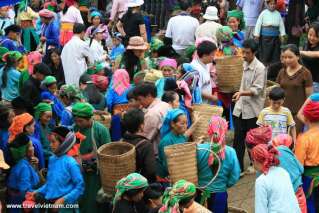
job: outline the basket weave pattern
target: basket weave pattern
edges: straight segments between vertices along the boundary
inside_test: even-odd
[[[111,125],[111,114],[109,113],[105,113],[107,114],[94,114],[93,118],[94,120],[99,122],[109,129]]]
[[[136,171],[136,152],[135,147],[131,144],[124,142],[110,142],[112,143],[105,144],[100,147],[97,152],[98,156],[101,176],[102,187],[105,193],[110,194],[115,194],[115,188],[117,181],[131,173]]]

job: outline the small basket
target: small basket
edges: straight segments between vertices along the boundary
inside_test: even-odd
[[[240,87],[243,71],[243,58],[239,56],[227,56],[218,58],[215,59],[216,65],[217,83],[219,91],[220,91],[224,93],[232,93],[238,91]]]
[[[222,107],[205,104],[196,104],[194,105],[193,106],[193,113],[196,112],[198,112],[200,119],[195,129],[194,130],[192,135],[194,140],[196,140],[200,137],[204,137],[204,139],[207,139],[208,135],[207,130],[209,123],[210,120],[213,115],[222,116],[223,112],[223,108]]]
[[[105,193],[112,196],[115,192],[115,188],[117,181],[131,173],[136,172],[136,155],[135,146],[126,142],[113,142],[106,144],[102,145],[97,151],[100,169],[100,175],[101,179],[102,187]]]
[[[271,90],[276,87],[280,87],[281,86],[277,83],[269,80],[267,80],[266,91],[266,97],[264,107],[268,107],[270,104],[270,102],[269,97],[268,97]]]
[[[196,143],[187,143],[183,144],[179,144],[167,146],[164,150],[167,160],[168,169],[171,183],[173,184],[178,181],[182,179],[184,179],[197,185],[198,181],[197,168],[197,148]]]
[[[111,125],[111,114],[107,112],[102,112],[104,113],[94,113],[93,118],[94,120],[99,122],[103,124],[103,125],[109,129]]]

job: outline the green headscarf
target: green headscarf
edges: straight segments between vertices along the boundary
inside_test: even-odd
[[[44,80],[43,79],[43,84],[48,85],[50,85],[57,82],[56,78],[53,76],[46,76]]]
[[[94,109],[92,105],[88,103],[84,102],[78,102],[74,104],[72,108],[72,113],[74,116],[86,118],[91,118],[93,115]]]
[[[240,23],[239,25],[239,29],[241,30],[245,29],[244,13],[242,11],[238,10],[231,10],[233,11],[228,11],[227,16],[227,22],[230,17],[234,17],[238,19],[239,19]]]
[[[192,46],[187,47],[185,51],[185,56],[190,59],[192,59],[193,55],[196,50],[196,46],[194,45],[190,45]]]
[[[163,202],[164,206],[159,210],[160,213],[164,213],[179,212],[179,202],[184,200],[193,198],[196,193],[196,186],[192,183],[185,180],[180,180],[175,183],[171,189],[167,189],[164,194],[163,197]]]
[[[83,98],[83,97],[79,88],[73,85],[72,85],[66,84],[68,85],[62,85],[60,89],[59,94],[61,96],[65,96],[70,99],[74,99],[75,98],[79,99],[79,100]]]
[[[34,108],[35,112],[34,111],[34,116],[36,119],[37,121],[40,117],[41,113],[46,112],[52,112],[52,107],[51,105],[47,103],[42,102],[40,103]]]
[[[157,38],[152,38],[150,45],[150,49],[152,52],[157,51],[160,47],[164,46],[164,45],[163,41]]]
[[[96,63],[96,64],[92,66],[87,69],[87,74],[92,75],[97,73],[103,70],[105,66],[104,65],[103,63]]]
[[[23,56],[20,52],[16,51],[10,51],[6,53],[2,56],[3,61],[5,62],[6,57],[14,58],[17,62],[18,61],[23,58]]]
[[[148,183],[147,179],[143,176],[137,173],[132,173],[128,175],[129,176],[123,178],[117,182],[116,189],[116,193],[113,202],[114,205],[118,200],[120,200],[122,195],[126,192],[130,190],[137,189],[142,189],[148,187]]]
[[[0,47],[0,63],[3,63],[2,56],[3,58],[3,54],[4,55],[10,51],[8,49],[4,47]]]

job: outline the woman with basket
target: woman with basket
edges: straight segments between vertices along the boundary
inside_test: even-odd
[[[228,198],[227,189],[236,184],[240,176],[240,167],[235,150],[231,147],[226,145],[225,138],[228,127],[227,121],[219,116],[212,116],[208,129],[208,134],[211,139],[209,143],[199,144],[197,148],[197,162],[199,185],[202,192],[200,196],[196,199],[202,204],[207,203],[208,209],[215,213],[224,213],[228,207],[227,200]],[[217,154],[218,158],[215,158],[213,152]],[[217,168],[216,164],[218,161],[219,163]],[[217,172],[216,178],[213,177]]]

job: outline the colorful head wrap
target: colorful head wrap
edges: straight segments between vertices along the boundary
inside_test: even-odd
[[[46,112],[52,112],[52,107],[51,105],[47,103],[42,102],[38,104],[34,109],[35,110],[34,115],[36,120],[40,119],[40,117],[41,113]]]
[[[179,116],[185,114],[185,112],[180,109],[173,109],[168,111],[164,119],[164,121],[160,130],[161,138],[162,138],[167,134],[170,132],[171,126],[171,122],[177,118]]]
[[[152,52],[153,52],[157,51],[160,47],[164,46],[164,45],[163,41],[157,38],[152,38],[150,45],[150,48]]]
[[[5,53],[2,58],[2,61],[5,62],[7,61],[7,57],[13,58],[17,61],[18,61],[23,58],[23,56],[20,52],[16,51],[10,51],[6,53]]]
[[[82,97],[81,91],[76,86],[67,84],[66,85],[62,85],[60,89],[59,94],[61,96],[65,96],[70,99],[76,99],[80,100]]]
[[[139,85],[138,84],[143,82],[145,77],[146,73],[145,71],[140,71],[135,74],[134,75],[133,80],[135,85]]]
[[[32,51],[34,52],[30,52],[27,56],[28,67],[29,73],[29,74],[33,74],[33,70],[35,65],[41,63],[42,61],[42,54],[38,51]]]
[[[118,95],[122,95],[126,90],[130,88],[130,78],[128,72],[124,69],[119,69],[115,71],[113,75],[113,80],[112,84],[113,88]]]
[[[64,1],[66,6],[69,7],[75,4],[76,0],[66,0]]]
[[[3,59],[2,61],[3,55],[4,55],[10,51],[8,49],[4,47],[0,47],[0,63],[3,63]]]
[[[249,130],[246,135],[246,143],[249,148],[252,148],[257,145],[262,144],[267,144],[271,141],[272,135],[272,130],[271,126],[262,126],[264,127],[260,127]]]
[[[100,17],[101,19],[102,15],[99,11],[93,11],[92,13],[91,11],[90,17],[92,18],[96,17]]]
[[[49,18],[53,18],[55,14],[55,13],[48,9],[43,9],[39,11],[39,15],[40,17]]]
[[[72,108],[72,113],[74,116],[86,118],[91,118],[93,115],[94,109],[92,105],[88,103],[82,102],[78,102],[74,104]]]
[[[304,117],[311,122],[318,122],[319,120],[319,102],[311,101],[309,103],[304,106],[303,113]]]
[[[23,114],[15,116],[11,125],[9,128],[9,132],[10,134],[9,138],[9,142],[12,142],[18,134],[23,133],[24,129],[25,126],[30,123],[33,119],[32,115],[31,115],[28,113],[23,113]]]
[[[216,36],[219,43],[224,43],[232,41],[234,34],[232,31],[232,29],[228,26],[223,26],[219,28],[218,28]]]
[[[242,11],[238,10],[231,10],[233,11],[228,11],[227,16],[227,22],[229,18],[233,17],[237,18],[240,22],[239,27],[240,30],[243,30],[245,28],[244,13]]]
[[[221,159],[224,159],[225,157],[225,139],[228,128],[228,124],[227,121],[219,116],[212,116],[208,128],[208,135],[210,136],[211,140],[211,142],[216,144],[220,145],[220,150],[218,154]]]
[[[136,189],[143,189],[147,187],[148,187],[148,182],[146,178],[141,175],[137,173],[132,173],[118,181],[116,187],[116,193],[113,202],[114,205],[119,199],[120,201],[121,197],[125,192]]]
[[[25,134],[22,133],[22,134],[17,135],[16,137],[9,146],[12,157],[15,163],[22,159],[26,157],[29,146],[31,142],[29,137]]]
[[[92,75],[102,71],[104,70],[105,66],[103,63],[97,63],[87,69],[87,74],[88,74]]]
[[[271,144],[270,146],[265,144],[260,144],[256,146],[251,150],[251,156],[253,160],[254,161],[255,161],[262,164],[262,172],[265,174],[267,174],[271,166],[276,166],[280,163],[277,157],[278,155],[279,154],[277,149],[275,149]]]
[[[281,134],[277,135],[272,141],[272,145],[275,147],[280,146],[282,145],[285,146],[289,148],[293,142],[291,136],[287,134]]]
[[[56,83],[57,83],[57,81],[55,77],[53,76],[46,76],[44,80],[43,79],[42,84],[46,85],[50,85]]]
[[[195,196],[196,192],[196,186],[192,183],[185,180],[180,180],[175,183],[171,189],[168,188],[165,192],[163,196],[163,202],[164,206],[158,211],[161,213],[176,213],[180,212],[179,209],[179,203],[184,200],[191,199]]]
[[[187,47],[185,51],[185,56],[190,59],[192,59],[193,55],[194,54],[196,50],[196,46],[194,45],[190,45],[192,46]]]
[[[54,153],[58,156],[61,156],[67,153],[76,143],[77,138],[76,137],[75,133],[71,131],[68,128],[61,126],[54,128],[49,136],[49,140],[52,141],[53,137],[56,137],[60,142],[60,144],[58,148]]]
[[[166,66],[173,67],[171,68],[177,69],[177,63],[175,59],[167,58],[163,59],[161,62],[160,60],[159,67],[160,69]]]
[[[154,69],[150,69],[152,70],[148,70],[147,69],[146,74],[144,78],[144,81],[147,82],[154,83],[158,80],[162,78],[163,78],[163,76],[162,72]]]
[[[44,3],[44,8],[54,12],[55,11],[57,7],[57,3],[54,1],[51,1]]]

